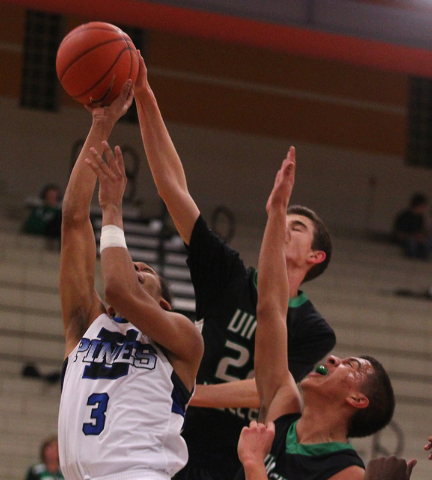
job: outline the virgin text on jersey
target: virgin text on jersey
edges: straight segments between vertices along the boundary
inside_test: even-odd
[[[256,329],[257,325],[256,317],[253,315],[243,311],[241,309],[237,309],[229,324],[227,329],[232,332],[237,333],[242,337],[250,340]]]

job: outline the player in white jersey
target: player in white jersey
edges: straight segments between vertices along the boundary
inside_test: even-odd
[[[194,387],[195,379],[203,351],[202,338],[192,322],[184,316],[170,311],[170,305],[163,282],[153,269],[142,263],[133,263],[127,250],[122,227],[122,200],[126,184],[126,177],[122,156],[117,146],[115,157],[105,142],[114,125],[132,103],[132,85],[127,81],[119,98],[109,107],[92,109],[92,126],[72,172],[63,202],[63,214],[60,288],[66,345],[59,419],[59,447],[61,467],[66,480],[100,479],[115,480],[148,478],[166,480],[172,477],[187,461],[186,445],[180,435],[186,406]],[[101,240],[101,262],[105,298],[109,306],[107,310],[94,287],[96,254],[95,238],[90,220],[90,205],[97,178],[100,184],[99,199],[103,215],[103,226]],[[104,163],[101,156],[104,149],[108,163]]]

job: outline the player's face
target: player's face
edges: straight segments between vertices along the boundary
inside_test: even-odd
[[[312,245],[314,237],[314,224],[309,218],[296,214],[287,214],[286,219],[285,255],[288,262],[297,266],[306,265],[309,255],[313,254]]]
[[[160,297],[161,286],[159,277],[153,268],[146,264],[142,262],[134,262],[135,269],[137,273],[137,279],[140,284],[145,291],[158,301]]]
[[[327,374],[323,375],[314,371],[309,374],[301,383],[303,391],[307,391],[308,388],[321,391],[325,394],[336,397],[344,396],[350,391],[362,391],[362,387],[370,374],[374,373],[374,369],[371,363],[365,359],[357,357],[349,357],[342,359],[332,355],[328,357],[327,362],[323,365],[327,370]]]

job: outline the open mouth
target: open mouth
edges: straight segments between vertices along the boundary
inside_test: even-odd
[[[324,376],[328,374],[328,372],[327,368],[323,365],[318,365],[315,370],[315,372],[319,374]]]

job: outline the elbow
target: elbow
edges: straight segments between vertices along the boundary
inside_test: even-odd
[[[74,227],[81,225],[89,221],[89,213],[87,209],[76,208],[68,202],[64,202],[62,208],[62,224],[67,227],[67,226]]]
[[[260,300],[258,296],[257,310],[256,308],[257,318],[262,321],[266,319],[272,312],[274,315],[274,304],[273,302],[268,300],[266,301]]]
[[[178,197],[172,194],[176,191],[178,196],[179,189],[180,191],[178,184],[173,181],[173,178],[166,177],[163,181],[157,182],[157,190],[158,194],[165,204],[169,204],[170,199]]]
[[[195,336],[195,337],[193,342],[191,342],[190,349],[191,356],[191,360],[194,360],[198,365],[199,366],[201,362],[204,352],[204,342],[202,336],[197,332],[199,334]]]

